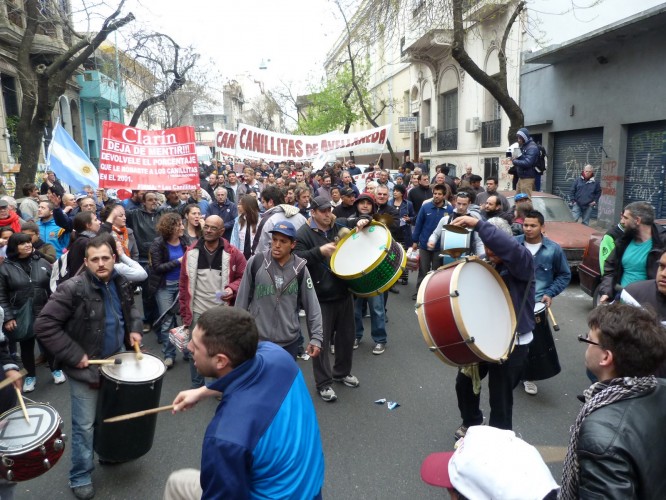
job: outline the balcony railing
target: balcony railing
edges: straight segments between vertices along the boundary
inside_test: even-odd
[[[430,152],[432,147],[432,140],[431,138],[427,138],[423,135],[425,134],[420,134],[420,151],[423,152]]]
[[[493,121],[482,122],[482,148],[495,147],[500,146],[501,142],[501,119],[491,120]]]
[[[441,130],[437,131],[437,151],[448,150],[457,150],[458,128],[453,129]]]

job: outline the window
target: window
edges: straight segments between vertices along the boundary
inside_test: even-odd
[[[456,89],[440,95],[439,99],[437,141],[437,150],[453,150],[457,149],[458,123],[458,90]]]
[[[491,157],[489,158],[484,158],[484,179],[487,179],[489,177],[499,177],[499,157]]]

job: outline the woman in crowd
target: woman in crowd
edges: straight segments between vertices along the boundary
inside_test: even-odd
[[[37,316],[48,299],[50,292],[49,286],[51,267],[49,263],[34,252],[30,236],[22,233],[15,233],[9,239],[7,245],[7,256],[5,261],[0,267],[0,306],[5,312],[3,330],[10,340],[19,341],[21,349],[21,355],[24,367],[27,372],[23,385],[23,392],[33,392],[36,384],[35,347],[35,337],[32,331],[32,323]],[[46,356],[55,384],[65,383],[66,378],[62,371],[54,369],[53,358],[50,354]],[[22,338],[17,338],[18,333],[25,328],[28,328]],[[21,323],[20,327],[17,322]]]
[[[184,236],[187,241],[188,246],[197,242],[199,238],[201,238],[203,234],[201,222],[201,210],[199,206],[194,204],[188,204],[183,211],[184,223]]]
[[[252,255],[251,250],[259,220],[259,208],[256,198],[245,195],[239,200],[238,209],[239,214],[235,222],[230,241],[231,244],[243,252],[247,260]]]
[[[157,332],[158,342],[162,344],[165,365],[169,369],[174,365],[176,354],[176,348],[169,340],[169,330],[177,326],[174,308],[178,298],[181,262],[188,245],[187,240],[184,236],[185,227],[179,214],[171,212],[163,214],[157,224],[158,237],[151,243],[150,252],[151,273],[149,281],[149,292],[156,296],[160,317],[164,316]]]
[[[127,227],[127,223],[125,209],[122,205],[108,204],[102,211],[100,215],[101,219],[104,223],[102,224],[100,232],[105,232],[112,233],[115,239],[120,242],[123,249],[124,254],[134,260],[138,260],[139,256],[139,249],[132,229]]]
[[[101,224],[94,212],[80,212],[74,217],[73,226],[74,231],[68,247],[67,259],[68,279],[83,271],[86,247],[89,240],[95,237],[100,230]]]
[[[400,234],[402,238],[397,240],[406,250],[412,246],[412,225],[415,221],[416,217],[412,202],[406,199],[406,187],[402,184],[395,184],[393,192],[393,200],[389,203],[398,210],[400,221]],[[408,273],[406,269],[402,275],[402,285],[408,285]]]

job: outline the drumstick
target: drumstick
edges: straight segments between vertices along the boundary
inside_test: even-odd
[[[549,316],[553,324],[553,328],[555,331],[559,331],[560,329],[559,325],[557,323],[552,311],[550,307],[547,308],[549,315]]]
[[[89,365],[102,365],[113,364],[117,365],[122,364],[122,360],[121,358],[118,358],[114,359],[92,360],[88,361]]]
[[[137,360],[141,360],[143,359],[143,355],[140,350],[140,346],[139,342],[135,341],[134,344],[134,349],[136,354],[136,358]]]
[[[26,369],[21,369],[18,374],[18,375],[6,378],[0,382],[0,389],[2,389],[7,386],[26,375],[27,373]]]
[[[117,416],[105,419],[103,422],[106,423],[112,423],[131,419],[148,415],[171,410],[174,408],[174,404],[160,407],[136,412]]]
[[[30,423],[30,421],[26,406],[22,396],[21,390],[16,387],[15,388],[18,399],[20,405],[24,416],[27,423]]]

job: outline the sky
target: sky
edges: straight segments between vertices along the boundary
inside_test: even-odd
[[[205,59],[212,59],[225,80],[247,73],[260,80],[270,89],[280,85],[280,81],[290,82],[297,93],[305,93],[309,85],[323,78],[323,65],[326,55],[338,38],[343,25],[331,0],[161,0],[126,0],[126,12],[131,10],[137,19],[132,26],[140,25],[167,33],[183,46],[194,45]],[[595,0],[528,0],[529,11],[539,18],[548,44],[561,42],[581,35],[628,16],[666,2],[662,0],[604,0],[593,9],[576,9],[575,13],[561,14],[573,5],[588,5]],[[527,41],[526,49],[539,48],[535,42]],[[259,66],[263,59],[269,69],[260,70]]]

